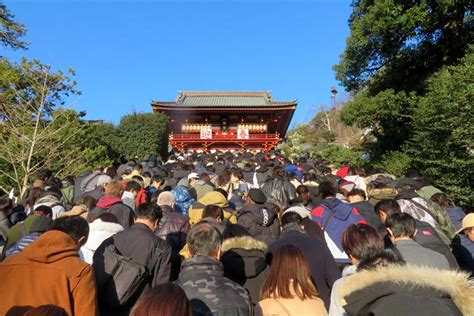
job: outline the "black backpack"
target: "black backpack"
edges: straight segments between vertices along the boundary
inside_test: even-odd
[[[127,306],[134,303],[140,296],[143,292],[143,290],[150,277],[149,271],[147,267],[135,261],[131,258],[122,255],[112,243],[105,248],[103,256],[104,263],[103,268],[102,282],[97,282],[103,284],[103,288],[99,288],[101,301],[111,308],[118,308]],[[107,280],[103,280],[104,274]]]

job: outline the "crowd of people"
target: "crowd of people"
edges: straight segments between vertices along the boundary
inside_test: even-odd
[[[411,169],[402,179],[373,168],[359,169],[348,165],[338,168],[320,158],[296,157],[289,159],[273,151],[268,153],[234,152],[197,153],[175,153],[165,160],[153,155],[78,175],[57,179],[49,169],[38,173],[22,195],[15,199],[6,192],[0,192],[0,315],[173,315],[436,315],[474,315],[474,214],[468,214],[428,180]]]

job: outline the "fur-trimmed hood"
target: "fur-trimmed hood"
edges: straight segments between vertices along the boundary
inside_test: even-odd
[[[407,265],[408,266],[395,266],[383,268],[373,271],[362,271],[354,274],[347,278],[338,290],[337,295],[340,299],[341,307],[350,304],[350,297],[360,290],[383,283],[396,285],[402,288],[408,292],[416,288],[424,288],[436,291],[448,295],[463,315],[474,315],[474,280],[468,280],[468,274],[457,271],[445,270]],[[364,300],[368,303],[387,293],[373,291],[357,298]],[[363,304],[360,301],[355,304]]]
[[[255,239],[249,236],[241,236],[243,237],[238,237],[227,239],[223,242],[222,247],[222,253],[232,249],[257,250],[264,252],[266,251],[268,247],[265,243]]]

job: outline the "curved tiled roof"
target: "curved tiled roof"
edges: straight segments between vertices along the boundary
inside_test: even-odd
[[[273,101],[273,98],[269,92],[205,92],[181,91],[174,102],[152,101],[152,105],[156,106],[175,107],[256,107],[268,107],[283,106],[296,105],[296,101],[280,102]]]

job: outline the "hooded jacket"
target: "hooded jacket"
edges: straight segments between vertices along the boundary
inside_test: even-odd
[[[210,205],[215,205],[220,207],[224,209],[224,218],[228,221],[232,223],[237,223],[237,218],[235,214],[232,210],[228,208],[228,202],[226,198],[221,193],[216,191],[212,191],[205,194],[198,202],[193,204],[189,209],[188,216],[190,225],[192,226],[196,224],[201,221],[203,211],[205,206]]]
[[[265,254],[267,249],[266,244],[249,236],[243,236],[228,239],[223,242],[221,250],[222,254],[220,260],[224,267],[224,275],[233,281],[244,287],[248,291],[253,304],[257,304],[259,300],[260,290],[267,276],[269,268],[267,263]]]
[[[261,186],[260,186],[262,190],[267,198],[267,200],[276,202],[284,208],[288,206],[292,200],[296,199],[296,191],[295,187],[291,184],[287,178],[276,175],[269,179]]]
[[[184,291],[190,302],[193,310],[193,315],[198,316],[210,315],[219,316],[231,315],[236,316],[246,316],[251,315],[252,310],[249,296],[246,290],[238,284],[225,277],[222,265],[220,262],[212,258],[204,256],[195,256],[184,261],[182,267],[179,278],[176,282]]]
[[[272,205],[268,204],[247,204],[239,211],[237,222],[248,230],[252,237],[265,243],[268,245],[275,241],[278,237],[280,231],[280,227],[276,208]]]
[[[2,295],[0,302],[0,314],[5,315],[11,308],[23,306],[38,306],[48,304],[54,304],[64,309],[68,315],[97,315],[96,290],[94,276],[91,266],[81,260],[77,252],[77,243],[67,234],[60,231],[52,230],[45,233],[31,244],[20,253],[10,257],[0,264],[0,273],[1,277],[0,288]],[[22,315],[22,313],[14,314],[11,315]]]
[[[133,223],[133,211],[128,206],[124,204],[120,198],[116,197],[108,196],[104,196],[97,202],[96,206],[93,210],[88,213],[87,218],[89,224],[99,217],[102,213],[108,212],[114,214],[117,218],[120,225],[125,229],[129,228]]]
[[[371,271],[361,271],[347,278],[338,290],[338,296],[341,304],[349,315],[382,315],[386,316],[411,315],[441,316],[454,315],[474,315],[474,281],[468,279],[468,275],[456,271],[432,269],[432,268],[408,266],[393,266]]]
[[[96,219],[94,222],[89,224],[90,231],[88,239],[86,243],[81,248],[79,253],[81,257],[86,263],[92,264],[93,258],[94,253],[104,240],[119,232],[125,230],[120,224],[109,222],[105,222],[100,219]]]

